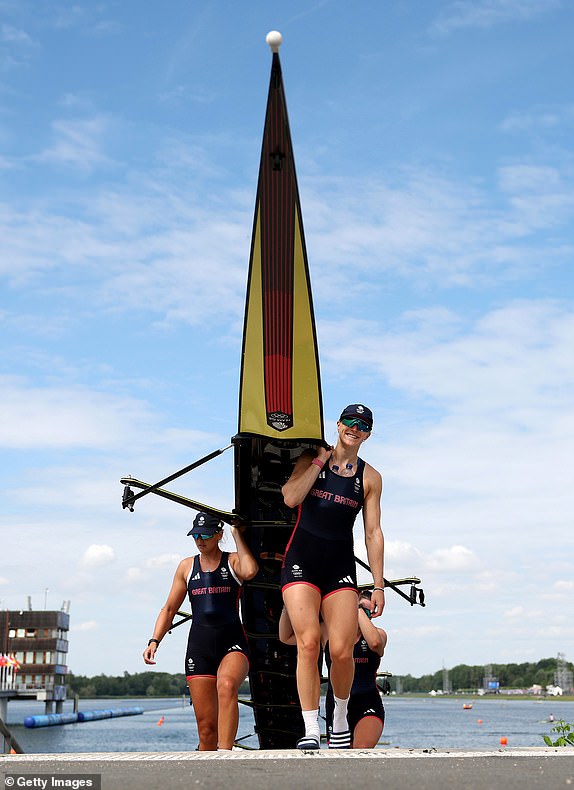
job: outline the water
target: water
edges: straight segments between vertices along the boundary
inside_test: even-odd
[[[463,698],[415,698],[390,696],[385,698],[386,722],[380,745],[385,748],[463,748],[475,750],[500,748],[500,737],[507,737],[509,747],[545,746],[542,735],[555,736],[546,720],[549,715],[574,723],[574,702],[494,699],[472,699],[472,710],[463,710]],[[43,704],[28,702],[10,702],[8,706],[8,722],[13,733],[26,753],[54,753],[124,751],[146,751],[150,752],[193,751],[198,745],[197,733],[192,707],[181,699],[146,698],[125,700],[80,700],[80,710],[142,706],[145,712],[141,715],[34,729],[24,728],[23,723],[25,716],[44,714]],[[241,743],[257,748],[251,709],[241,706],[238,737],[249,736]],[[72,712],[72,703],[67,701],[62,712]],[[158,722],[163,715],[164,723],[158,727]]]

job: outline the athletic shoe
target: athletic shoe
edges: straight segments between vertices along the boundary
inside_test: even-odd
[[[314,736],[305,736],[297,741],[296,748],[304,751],[313,750],[318,750],[320,747],[319,738]]]
[[[351,749],[351,735],[349,729],[338,733],[332,732],[330,735],[328,746],[329,749]]]

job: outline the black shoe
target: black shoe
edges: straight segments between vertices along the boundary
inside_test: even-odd
[[[304,751],[313,750],[318,750],[320,747],[319,738],[315,736],[305,736],[297,741],[296,748]]]

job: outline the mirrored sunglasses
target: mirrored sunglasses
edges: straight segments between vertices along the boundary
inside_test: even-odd
[[[365,432],[371,432],[371,426],[365,421],[358,418],[341,418],[341,423],[347,427],[357,427],[360,431]]]
[[[219,533],[211,533],[207,534],[203,533],[197,533],[193,532],[191,536],[195,539],[197,540],[198,539],[207,540],[214,537],[214,536]]]

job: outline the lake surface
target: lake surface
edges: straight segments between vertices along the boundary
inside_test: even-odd
[[[550,715],[574,724],[574,702],[497,699],[419,698],[390,696],[385,698],[386,722],[380,746],[386,748],[445,748],[492,749],[500,747],[500,739],[505,736],[509,747],[545,746],[542,735],[556,736],[551,732],[552,724],[546,721]],[[145,712],[141,715],[33,729],[24,728],[23,723],[25,716],[44,714],[44,707],[42,703],[13,701],[8,704],[8,725],[26,753],[55,753],[125,751],[167,752],[196,750],[198,741],[194,715],[188,700],[145,698],[124,700],[97,699],[80,701],[79,710],[87,710],[141,706]],[[252,711],[241,705],[238,737],[249,736],[241,743],[257,748]],[[65,702],[63,712],[72,712],[72,702]],[[463,710],[463,703],[472,701],[472,710]],[[157,725],[163,715],[163,724]]]

